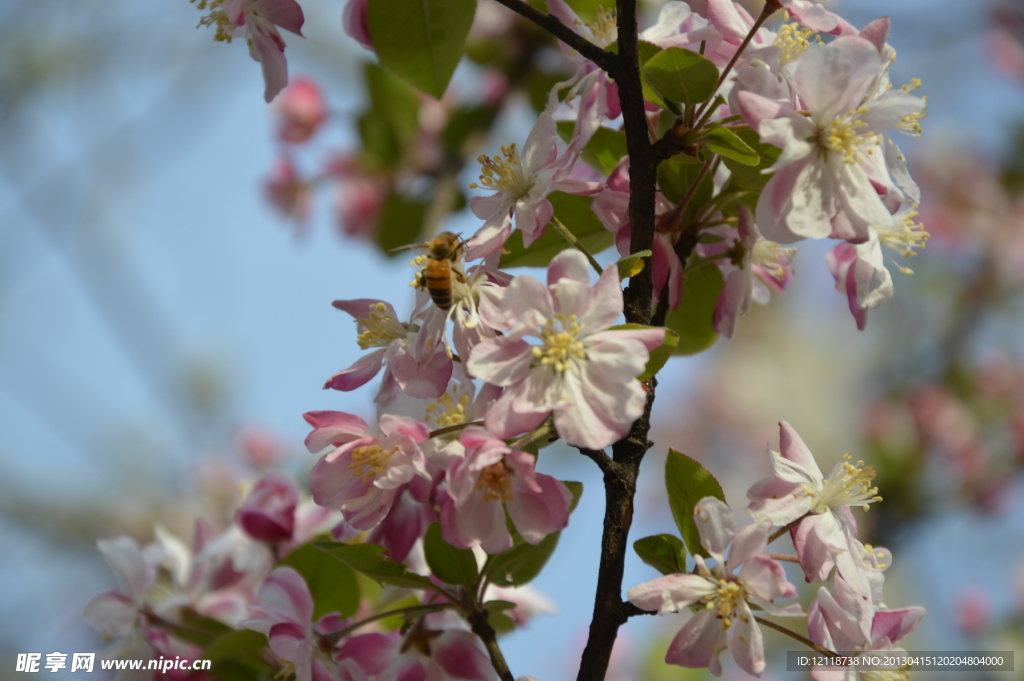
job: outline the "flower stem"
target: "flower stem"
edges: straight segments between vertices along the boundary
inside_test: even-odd
[[[779,562],[780,561],[798,563],[800,559],[795,555],[784,554],[770,553],[763,554],[764,555]]]
[[[603,269],[597,262],[593,256],[588,250],[569,229],[554,216],[551,219],[551,223],[565,240],[578,250],[582,252],[599,275],[603,273]]]
[[[450,433],[459,431],[470,426],[477,426],[484,425],[484,421],[475,421],[458,424],[438,429],[430,432],[429,434],[429,438],[435,438]]]
[[[769,620],[755,616],[754,619],[759,623],[769,627],[792,638],[825,655],[835,656],[837,653],[815,643],[811,640],[783,626]]]
[[[488,612],[482,609],[472,613],[469,619],[472,631],[481,639],[489,655],[493,667],[502,681],[515,681],[515,677],[511,672],[497,643],[495,631],[488,621]]]
[[[351,625],[343,629],[324,636],[323,638],[332,644],[336,643],[353,631],[369,623],[395,615],[402,614],[426,614],[456,607],[455,603],[439,603],[406,607],[378,613]]]
[[[780,537],[788,532],[798,524],[807,514],[798,518],[772,533],[769,537],[768,544],[770,544]]]
[[[768,18],[772,14],[781,7],[778,0],[768,0],[760,14],[726,66],[722,71],[716,85],[715,92],[719,89],[727,76],[756,33]],[[704,103],[698,113],[699,117],[714,99],[710,99]]]

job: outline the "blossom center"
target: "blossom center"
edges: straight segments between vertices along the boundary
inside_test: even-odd
[[[815,513],[823,513],[842,506],[861,506],[866,509],[869,504],[882,500],[878,494],[878,488],[870,485],[876,474],[872,466],[865,466],[863,461],[858,461],[856,465],[852,464],[850,454],[845,454],[841,462],[836,465],[823,483],[820,491],[811,491],[811,496],[815,497],[815,505],[811,511]]]
[[[481,164],[480,184],[472,184],[469,188],[477,188],[481,186],[506,193],[516,200],[525,197],[533,187],[534,178],[528,178],[524,172],[516,144],[501,146],[501,155],[493,158],[485,155],[479,155],[478,160]]]
[[[737,580],[716,580],[717,586],[716,591],[703,597],[706,602],[705,607],[709,610],[715,610],[717,618],[722,619],[724,629],[731,627],[733,615],[739,603],[745,600],[746,594],[741,582]]]
[[[209,10],[209,13],[200,20],[197,26],[214,26],[216,30],[214,40],[230,43],[232,39],[232,33],[236,26],[228,17],[222,7],[224,0],[198,0],[196,7],[200,10]],[[193,3],[197,0],[189,0]]]
[[[759,238],[752,249],[751,262],[762,269],[768,275],[780,283],[787,281],[789,277],[788,271],[790,262],[796,253],[796,249],[791,247],[782,247],[778,243],[763,238]]]
[[[780,48],[782,52],[780,59],[780,67],[799,58],[803,55],[810,43],[810,38],[814,36],[817,43],[822,44],[822,40],[812,29],[804,28],[792,21],[781,26],[773,45]]]
[[[818,140],[820,145],[826,149],[841,155],[844,161],[851,164],[857,161],[862,146],[877,144],[877,136],[872,131],[862,135],[857,130],[867,127],[867,123],[857,118],[868,113],[867,107],[861,106],[852,110],[842,117],[833,120],[820,132]],[[872,153],[870,147],[866,153]]]
[[[559,313],[548,319],[547,324],[539,329],[539,335],[544,342],[544,346],[536,346],[532,348],[532,353],[535,359],[542,365],[551,365],[557,373],[564,373],[576,360],[585,359],[586,355],[583,344],[579,339],[581,329],[575,314],[571,315],[567,318],[563,314]]]
[[[395,340],[406,337],[406,327],[392,316],[388,314],[386,305],[381,302],[370,305],[368,317],[355,319],[357,323],[362,325],[364,329],[357,337],[357,342],[360,348],[364,350],[373,347],[386,347]]]
[[[482,492],[484,500],[490,502],[496,501],[509,502],[513,500],[513,489],[512,472],[503,460],[486,467],[482,470],[476,484],[476,489]]]
[[[591,35],[591,41],[603,48],[617,41],[617,16],[615,8],[607,9],[599,4],[595,11],[595,20],[592,22],[586,22],[578,21],[577,26],[588,28]]]
[[[875,227],[881,245],[899,253],[904,257],[914,256],[916,248],[924,248],[930,235],[925,231],[921,222],[915,222],[914,219],[919,215],[918,211],[912,209],[905,212],[894,215],[891,223]]]
[[[378,443],[355,448],[351,454],[351,462],[348,468],[354,471],[355,475],[367,480],[377,477],[387,466],[392,456],[397,452],[398,448],[383,449]]]
[[[471,401],[469,394],[462,394],[456,399],[450,393],[446,393],[425,408],[425,420],[429,423],[435,424],[438,428],[444,428],[465,423],[467,416],[467,408]]]

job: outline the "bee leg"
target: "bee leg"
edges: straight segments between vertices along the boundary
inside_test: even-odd
[[[464,272],[458,267],[452,267],[451,270],[458,282],[463,283],[467,283],[467,278]]]
[[[418,271],[415,277],[414,284],[417,289],[424,289],[427,287],[426,278],[423,271]]]

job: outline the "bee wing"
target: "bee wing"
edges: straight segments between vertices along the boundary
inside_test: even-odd
[[[426,244],[418,243],[413,244],[409,244],[393,248],[388,250],[388,253],[395,253],[407,250],[420,249],[424,248]]]

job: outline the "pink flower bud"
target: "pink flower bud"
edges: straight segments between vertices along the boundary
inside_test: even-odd
[[[267,475],[254,486],[240,509],[236,512],[236,522],[247,534],[257,540],[271,542],[283,541],[291,538],[295,527],[295,511],[298,501],[298,492],[293,482],[285,477],[273,473]]]
[[[264,184],[265,197],[283,217],[294,219],[300,227],[304,224],[309,215],[311,207],[311,193],[310,188],[299,176],[294,164],[287,157],[281,157],[277,162],[272,174]]]
[[[293,144],[303,143],[313,136],[326,118],[327,113],[322,91],[316,82],[307,77],[294,78],[277,101],[276,107],[280,118],[278,132],[278,136],[281,141]]]

